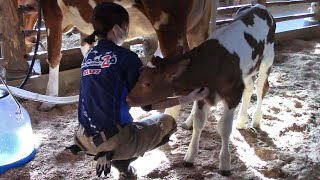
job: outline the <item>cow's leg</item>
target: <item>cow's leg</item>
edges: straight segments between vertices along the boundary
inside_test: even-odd
[[[195,118],[195,119],[193,122],[193,129],[192,138],[190,143],[186,154],[184,158],[184,162],[186,166],[192,166],[198,153],[199,147],[200,136],[203,129],[205,125],[206,120],[208,116],[208,113],[210,109],[210,106],[203,101],[196,101],[196,106],[194,114]]]
[[[212,34],[216,27],[215,25],[217,13],[218,2],[216,1],[207,1],[205,8],[203,12],[203,15],[197,23],[193,22],[192,23],[192,27],[188,27],[187,37],[189,46],[190,48],[191,49],[198,46],[202,43]],[[195,118],[195,113],[197,106],[197,102],[195,101],[193,105],[193,107],[191,113],[187,119],[184,123],[182,123],[181,127],[188,130],[192,128],[193,121]]]
[[[216,27],[216,21],[218,2],[216,1],[206,1],[205,6],[203,10],[202,15],[198,22],[194,22],[194,21],[192,16],[188,17],[190,18],[188,25],[188,29],[187,34],[188,42],[190,49],[191,49],[198,46],[202,43],[215,31]]]
[[[255,112],[253,117],[252,126],[255,128],[259,128],[262,117],[262,111],[261,109],[262,101],[265,95],[269,88],[268,77],[268,76],[270,72],[270,66],[266,65],[265,63],[261,63],[259,71],[259,75],[256,83],[256,87],[257,103]]]
[[[235,108],[233,108],[229,109],[228,105],[224,101],[224,109],[223,114],[221,118],[218,123],[218,127],[217,127],[219,135],[221,136],[222,145],[219,157],[219,173],[224,176],[228,176],[231,175],[230,168],[230,162],[231,156],[230,158],[229,142],[229,138],[232,131],[232,127],[234,112]]]
[[[237,121],[237,128],[240,129],[244,129],[248,119],[248,113],[247,111],[250,104],[251,97],[253,93],[253,87],[254,89],[253,82],[253,81],[251,77],[248,77],[248,78],[244,80],[245,86],[245,88],[242,97],[242,101],[240,109],[238,114]]]
[[[47,31],[48,51],[49,75],[49,76],[46,93],[46,95],[54,96],[58,96],[59,80],[59,66],[61,58],[62,35],[62,14],[59,7],[58,8],[57,2],[53,1],[43,1],[43,13]],[[47,103],[43,103],[40,107],[39,109],[43,111],[46,111],[51,109],[56,105]],[[52,10],[51,8],[55,9],[56,10]]]
[[[157,30],[157,34],[159,39],[160,48],[162,53],[164,57],[172,57],[176,55],[181,54],[189,50],[189,48],[187,42],[187,38],[186,36],[182,37],[179,32],[174,33],[173,31],[171,35],[171,37],[167,36],[166,32],[158,31]],[[181,110],[181,105],[178,105],[173,107],[165,109],[165,112],[163,113],[170,115],[174,118],[177,119],[179,114],[180,108]],[[182,29],[181,32],[183,32]]]

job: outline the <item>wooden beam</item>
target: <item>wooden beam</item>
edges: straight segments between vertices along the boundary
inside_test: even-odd
[[[80,86],[81,69],[79,68],[75,68],[77,69],[73,69],[65,71],[59,73],[59,96],[63,96],[67,93],[73,88],[69,88],[71,87],[75,87],[76,88]],[[26,90],[37,93],[44,94],[45,94],[47,86],[47,84],[49,76],[48,74],[43,74],[45,75],[33,76],[31,77],[28,82],[24,88]],[[7,81],[8,85],[14,86],[18,86],[22,83],[22,79],[18,79],[20,80],[15,80]]]
[[[21,33],[22,27],[21,28],[22,22],[22,14],[18,13],[17,1],[12,0],[8,1],[0,0],[0,40],[2,43],[2,52],[3,60],[2,65],[9,71],[15,71],[26,72],[28,68],[27,62],[24,58],[25,47],[23,34]]]
[[[65,49],[61,51],[62,57],[59,69],[60,71],[64,71],[69,69],[80,68],[83,57],[81,51],[79,47],[75,47],[77,48]],[[37,59],[41,60],[40,61],[41,69],[41,73],[44,74],[48,74],[49,72],[49,67],[47,61],[47,52],[42,52],[38,54]],[[29,53],[27,56],[27,59],[30,60],[33,58],[33,53]]]

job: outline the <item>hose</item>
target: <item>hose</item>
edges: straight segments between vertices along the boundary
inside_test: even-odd
[[[17,97],[30,100],[47,103],[58,104],[68,104],[77,103],[79,99],[79,95],[74,96],[60,97],[49,96],[31,92],[21,89],[11,86],[7,86],[7,88],[4,84],[0,84],[0,89],[5,90],[8,88],[13,95]]]
[[[38,0],[38,13],[37,32],[37,37],[35,46],[34,53],[31,63],[31,64],[28,70],[27,74],[25,78],[19,87],[19,88],[23,89],[30,77],[33,70],[34,65],[36,60],[38,49],[40,41],[40,37],[41,33],[40,32],[41,28],[42,12],[42,8],[41,1],[43,0]]]

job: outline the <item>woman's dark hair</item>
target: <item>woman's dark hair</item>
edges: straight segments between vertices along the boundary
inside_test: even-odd
[[[83,40],[89,44],[91,44],[96,41],[95,40],[95,36],[102,37],[106,37],[108,32],[112,29],[114,25],[118,25],[120,28],[124,24],[129,24],[129,15],[125,8],[120,5],[113,3],[109,2],[105,2],[103,3],[97,4],[93,11],[92,23],[94,30],[94,32]]]

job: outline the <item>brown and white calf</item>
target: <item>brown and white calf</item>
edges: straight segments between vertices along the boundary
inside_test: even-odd
[[[262,100],[269,86],[268,82],[268,78],[274,57],[274,40],[276,24],[274,19],[270,13],[261,5],[257,5],[240,12],[235,20],[229,24],[216,30],[204,43],[181,56],[167,60],[163,60],[159,57],[152,59],[151,65],[143,67],[138,82],[128,96],[127,101],[130,106],[143,106],[159,102],[169,97],[175,96],[186,95],[196,88],[207,87],[210,89],[210,94],[205,99],[194,104],[191,116],[194,120],[186,123],[193,123],[193,132],[191,142],[184,160],[187,165],[193,164],[198,152],[200,134],[204,127],[209,111],[210,106],[214,105],[219,101],[223,101],[223,114],[218,123],[218,132],[221,136],[222,144],[219,167],[221,174],[226,175],[230,175],[230,162],[229,139],[232,129],[233,118],[235,109],[242,99],[241,107],[239,112],[237,128],[244,128],[247,121],[247,111],[254,88],[253,76],[258,74],[256,86],[257,104],[253,119],[253,127],[259,127],[262,116],[261,106]]]
[[[62,33],[70,27],[75,26],[84,34],[91,34],[93,31],[91,20],[93,9],[98,3],[105,2],[115,2],[125,7],[129,12],[130,18],[129,37],[135,37],[132,32],[145,32],[149,26],[154,29],[157,35],[161,51],[164,57],[168,57],[180,54],[200,44],[208,37],[210,21],[215,22],[218,1],[214,0],[177,0],[173,1],[153,0],[65,0],[43,0],[42,3],[43,16],[47,30],[48,50],[49,73],[49,77],[46,94],[53,96],[58,96],[58,76],[61,53]],[[139,16],[148,20],[148,22],[140,24],[133,20],[133,12],[139,13]],[[53,105],[43,103],[40,109],[47,110],[53,107]],[[83,54],[87,51],[88,47],[83,43]],[[134,18],[138,21],[141,21],[141,18]],[[216,25],[213,22],[212,26]]]

